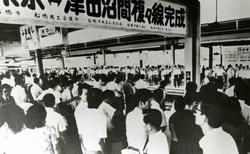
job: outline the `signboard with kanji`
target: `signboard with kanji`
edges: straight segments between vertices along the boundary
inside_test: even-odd
[[[250,46],[246,45],[248,46],[228,46],[228,47],[226,46],[222,48],[223,50],[223,59],[224,65],[233,64],[233,65],[236,64],[248,65],[250,62]]]
[[[120,29],[132,31],[143,31],[159,33],[164,33],[185,36],[187,32],[187,10],[186,6],[173,3],[161,0],[4,0],[0,2],[0,23],[28,24],[41,25],[51,25],[60,27],[81,28],[92,26],[114,29]]]
[[[39,28],[38,31],[40,43],[40,47],[42,48],[52,46],[63,44],[63,40],[61,32],[61,29],[59,27],[49,26],[44,26],[46,27]]]
[[[38,40],[37,31],[35,26],[30,26],[26,25],[28,26],[21,26],[20,29],[21,38],[22,48],[26,50],[34,50],[39,48]]]

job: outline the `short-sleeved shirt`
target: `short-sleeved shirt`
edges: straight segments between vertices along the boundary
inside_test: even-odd
[[[150,135],[149,134],[149,139],[144,150],[147,154],[169,154],[169,149],[167,139],[165,135],[165,133],[164,135],[161,131],[157,131],[159,132],[154,133]]]
[[[129,112],[126,118],[126,133],[128,145],[137,149],[141,152],[143,151],[143,148],[146,142],[147,136],[145,125],[145,124],[143,121],[143,115],[142,110],[136,107],[133,111]]]
[[[22,131],[11,138],[9,139],[6,145],[6,154],[18,154],[16,153],[25,154],[54,154],[56,148],[55,148],[58,143],[58,139],[56,138],[55,131],[53,127],[45,126],[46,127],[32,129],[28,129],[28,128]]]
[[[12,89],[11,93],[11,97],[12,95],[14,99],[16,104],[19,105],[24,103],[27,101],[25,101],[27,97],[26,93],[24,89],[24,88],[19,85],[17,85]]]
[[[47,114],[46,118],[45,122],[46,120],[46,125],[51,126],[53,126],[55,128],[57,137],[59,138],[60,136],[59,137],[59,132],[62,132],[66,130],[67,123],[65,118],[61,115],[54,111],[53,108],[51,108],[45,107]]]
[[[38,97],[42,92],[43,91],[37,84],[33,84],[30,90],[33,98],[35,100],[37,100]]]
[[[237,154],[239,153],[235,142],[231,135],[227,133],[220,127],[221,128],[216,128],[211,130],[206,134],[203,137],[199,142],[201,149],[202,147],[203,153],[204,154]]]
[[[78,132],[81,136],[84,147],[89,151],[101,151],[101,147],[99,143],[101,138],[105,138],[107,137],[107,133],[106,118],[98,109],[92,109],[86,108],[82,114],[82,118],[77,120],[79,121],[77,123],[78,128]]]
[[[38,98],[36,99],[41,101],[46,94],[53,94],[55,98],[55,103],[58,104],[61,102],[60,99],[60,98],[59,94],[55,92],[52,88],[50,88],[45,90],[37,97]]]

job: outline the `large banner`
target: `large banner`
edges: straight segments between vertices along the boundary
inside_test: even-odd
[[[187,32],[187,10],[186,6],[181,5],[159,0],[4,0],[0,2],[0,22],[4,23],[44,25],[51,25],[60,27],[81,28],[89,26],[93,26],[114,29],[120,29],[132,31],[146,31],[148,32],[178,35],[185,36]]]

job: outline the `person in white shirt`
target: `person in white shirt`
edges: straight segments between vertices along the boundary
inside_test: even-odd
[[[0,112],[0,152],[2,154],[4,153],[8,150],[7,145],[7,141],[14,136],[20,132],[24,129],[24,119],[25,115],[24,111],[20,107],[13,103],[9,104],[6,104],[2,106],[1,105]],[[12,146],[11,148],[13,148]]]
[[[215,70],[215,75],[216,73],[217,78],[220,77],[222,78],[225,73],[225,71],[222,67],[222,66],[219,65]]]
[[[204,135],[199,142],[199,144],[202,150],[203,150],[203,154],[237,154],[239,153],[235,142],[231,135],[227,133],[223,130],[221,126],[224,121],[224,109],[222,104],[227,102],[226,101],[224,97],[219,93],[221,92],[209,92],[209,94],[205,94],[208,96],[202,96],[201,101],[194,109],[195,113],[195,123],[200,126]]]
[[[11,93],[11,97],[12,95],[14,99],[16,104],[21,107],[24,111],[28,111],[27,110],[32,104],[27,102],[27,95],[24,88],[22,86],[24,83],[24,81],[22,77],[20,76],[16,76],[15,79],[16,86],[12,89]]]
[[[81,128],[80,124],[81,126],[81,118],[82,118],[84,114],[84,110],[87,109],[87,101],[86,99],[88,90],[92,87],[91,86],[85,83],[81,84],[79,84],[78,89],[78,94],[79,94],[81,99],[80,99],[78,104],[76,108],[75,109],[74,114],[76,122],[78,128],[78,130],[80,126]]]
[[[63,86],[65,87],[63,87],[64,89],[62,93],[62,102],[66,104],[71,105],[71,106],[74,111],[77,105],[77,103],[76,99],[80,98],[77,96],[73,96],[72,90],[73,86],[73,83],[70,81],[64,81]]]
[[[25,72],[25,84],[30,85],[34,84],[33,83],[33,79],[34,80],[30,73],[29,72]]]
[[[107,129],[108,131],[113,129],[113,126],[111,122],[112,119],[116,110],[116,109],[112,107],[113,102],[114,103],[118,103],[119,102],[114,102],[115,98],[115,93],[111,90],[105,90],[103,93],[104,97],[104,101],[102,102],[98,108],[98,110],[99,110],[106,116],[107,124]]]
[[[139,152],[142,153],[143,151],[143,147],[145,144],[147,137],[144,121],[143,123],[143,110],[150,108],[150,100],[152,96],[152,94],[150,90],[146,89],[140,89],[138,90],[137,90],[134,97],[135,99],[135,103],[136,107],[130,112],[128,114],[126,118],[126,133],[128,145],[129,150],[130,149],[134,149]]]
[[[43,104],[47,113],[46,119],[46,125],[54,127],[56,131],[57,138],[62,137],[63,140],[63,136],[62,135],[64,131],[66,131],[67,122],[66,122],[65,118],[61,115],[54,111],[55,102],[55,98],[53,94],[46,94],[43,99]]]
[[[106,84],[105,89],[106,90],[110,90],[114,91],[115,95],[115,96],[119,97],[121,92],[121,87],[115,82],[116,80],[116,74],[113,73],[108,76],[110,81]]]
[[[144,75],[136,74],[135,77],[136,80],[134,88],[135,87],[137,89],[149,88],[147,87],[149,86],[144,80],[145,76]]]
[[[88,90],[86,99],[88,104],[88,108],[83,111],[81,119],[79,119],[78,124],[78,131],[80,139],[82,143],[83,149],[85,149],[87,154],[101,154],[104,148],[104,140],[107,136],[107,133],[106,118],[100,110],[98,110],[99,105],[101,104],[103,100],[102,96],[102,92],[100,89],[92,88]]]
[[[1,82],[1,84],[7,84],[11,86],[12,87],[16,86],[15,85],[15,79],[11,74],[11,72],[7,71],[4,77]]]
[[[180,66],[174,66],[173,73],[174,81],[174,85],[175,87],[179,87],[180,85],[180,79],[181,71],[179,67]]]
[[[57,138],[56,137],[55,132],[53,128],[45,125],[46,112],[43,106],[38,104],[34,105],[32,105],[28,110],[26,115],[24,119],[26,128],[8,140],[6,148],[7,146],[6,154],[15,154],[19,153],[26,154],[59,154],[60,152],[59,143]]]
[[[34,82],[30,90],[31,92],[31,94],[34,100],[37,101],[38,96],[43,92],[41,91],[43,91],[39,85],[39,78],[34,78],[34,81],[32,82]]]
[[[57,80],[56,82],[54,78],[53,80],[50,80],[49,83],[49,88],[43,91],[37,98],[38,101],[42,101],[43,97],[47,94],[50,93],[54,95],[55,99],[55,101],[56,105],[60,103],[61,103],[62,100],[61,99],[60,94],[59,96],[57,92],[55,92],[55,91],[58,85]]]
[[[149,110],[145,110],[144,115],[145,113],[143,120],[146,126],[146,128],[148,135],[148,139],[144,146],[144,153],[147,154],[169,154],[169,148],[167,139],[165,135],[161,130],[162,116],[159,110],[153,109],[147,109]]]
[[[165,115],[163,110],[161,109],[160,104],[162,102],[164,95],[163,97],[164,93],[163,90],[159,89],[157,89],[153,91],[153,97],[151,103],[151,109],[156,109],[161,112],[162,118],[161,126],[163,133],[166,129],[167,124]]]
[[[229,87],[225,90],[225,94],[226,94],[230,97],[234,97],[235,96],[234,92],[235,86],[235,78],[233,77],[228,80],[229,82]]]

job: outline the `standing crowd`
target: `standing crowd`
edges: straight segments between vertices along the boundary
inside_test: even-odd
[[[28,72],[18,73],[10,70],[1,76],[0,97],[0,154],[7,154],[57,154],[154,154],[250,154],[250,84],[248,80],[233,76],[221,83],[221,77],[217,74],[216,78],[211,79],[198,90],[195,82],[186,83],[186,92],[184,96],[175,96],[171,110],[166,108],[166,102],[170,96],[164,92],[172,73],[174,81],[177,87],[182,73],[179,69],[184,67],[176,66],[176,71],[169,71],[170,67],[159,67],[141,69],[132,67],[120,68],[112,67],[108,68],[76,69],[46,71],[42,78]],[[147,88],[153,83],[159,85],[153,91]],[[231,86],[225,87],[225,81],[229,82]]]

